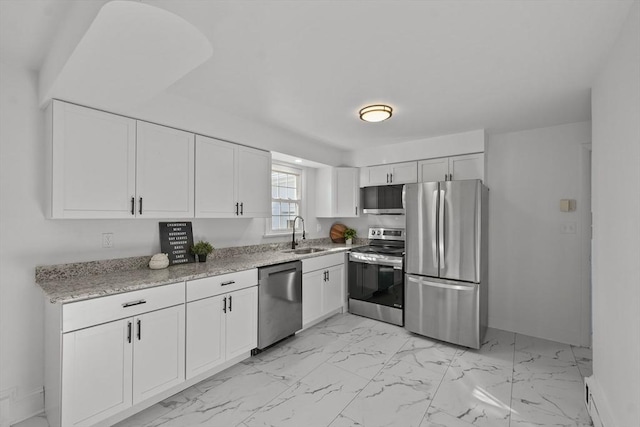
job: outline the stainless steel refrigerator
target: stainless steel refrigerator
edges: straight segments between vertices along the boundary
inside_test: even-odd
[[[488,232],[488,190],[479,179],[408,184],[405,189],[406,227],[405,327],[415,333],[468,347],[479,348],[485,332],[487,322]]]

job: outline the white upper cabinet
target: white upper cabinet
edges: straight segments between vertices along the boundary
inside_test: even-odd
[[[235,177],[238,152],[237,145],[198,135],[196,139],[196,217],[206,217],[210,218],[235,216],[235,208],[237,189],[237,181]]]
[[[212,138],[198,135],[196,141],[196,217],[209,218],[217,218],[242,217],[246,218],[259,217],[268,217],[271,211],[270,204],[271,156],[268,152],[229,143]]]
[[[137,191],[137,202],[136,215],[143,218],[188,218],[194,216],[194,134],[166,127],[139,121],[137,127],[136,183]]]
[[[426,182],[473,179],[484,179],[484,153],[478,153],[477,154],[465,155],[423,160],[418,162],[419,182]]]
[[[394,184],[404,184],[417,182],[417,162],[408,162],[374,166],[360,168],[360,187]]]
[[[242,146],[238,146],[238,164],[237,171],[238,193],[237,200],[240,204],[239,209],[239,216],[244,217],[251,217],[263,218],[271,216],[271,153]]]
[[[135,195],[136,141],[136,120],[53,100],[48,116],[52,138],[50,162],[52,179],[51,188],[51,211],[47,213],[53,218],[132,218],[132,201]]]
[[[51,218],[189,218],[194,216],[194,134],[55,100],[51,103],[49,115],[52,139],[50,156],[51,162]]]
[[[325,168],[317,169],[316,180],[316,217],[357,217],[359,214],[359,199],[358,168],[336,167],[338,168]]]
[[[449,162],[449,166],[451,177],[451,179],[456,180],[479,179],[484,180],[484,153],[479,153],[477,154],[450,157]]]

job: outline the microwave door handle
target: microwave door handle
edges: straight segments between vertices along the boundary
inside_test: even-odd
[[[440,189],[439,212],[439,233],[438,238],[439,248],[440,268],[442,271],[445,267],[445,235],[444,237],[445,229],[445,191]]]

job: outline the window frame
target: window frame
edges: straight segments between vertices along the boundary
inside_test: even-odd
[[[306,205],[305,200],[306,195],[304,191],[305,169],[289,164],[276,162],[272,162],[271,172],[280,172],[297,175],[297,188],[298,198],[297,200],[289,199],[273,199],[273,193],[271,193],[271,205],[274,201],[283,202],[296,203],[298,206],[298,215],[304,217]],[[274,237],[287,235],[291,235],[292,231],[290,228],[273,230],[273,213],[266,219],[265,226],[265,237]],[[301,221],[296,222],[296,232],[301,232],[302,228]],[[271,211],[273,212],[273,206]]]

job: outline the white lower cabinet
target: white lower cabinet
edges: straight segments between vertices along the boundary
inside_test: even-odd
[[[303,325],[305,328],[322,320],[331,314],[341,311],[344,306],[345,297],[344,260],[344,254],[340,253],[303,260]]]
[[[62,384],[62,426],[87,426],[106,418],[132,406],[132,346],[127,339],[128,326],[132,319],[124,319],[64,334],[62,339],[63,343]],[[51,425],[58,425],[54,421],[50,420]]]
[[[184,381],[184,304],[66,333],[62,336],[62,426],[87,426],[107,418],[143,400]]]
[[[45,327],[45,408],[50,426],[90,426],[101,423],[137,404],[184,382],[185,375],[185,289],[184,282],[65,304],[47,304]]]
[[[132,327],[135,331],[135,335],[132,339],[133,347],[133,405],[174,386],[184,381],[185,351],[185,310],[184,305],[173,307],[148,313],[135,317]]]
[[[257,344],[257,312],[258,306],[257,269],[191,281],[187,283],[186,374],[187,379],[194,377],[256,348]]]

